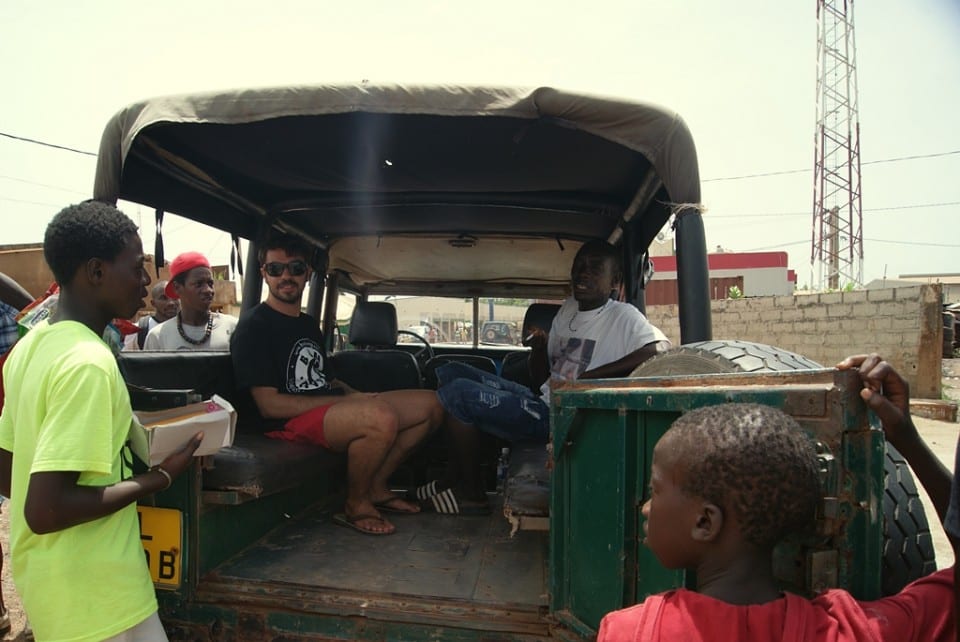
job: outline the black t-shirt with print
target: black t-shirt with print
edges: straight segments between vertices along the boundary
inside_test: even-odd
[[[331,390],[329,382],[333,379],[324,347],[323,335],[315,319],[306,313],[294,318],[281,313],[262,303],[242,316],[231,338],[231,352],[237,389],[246,397],[250,407],[237,409],[242,413],[244,409],[259,414],[249,395],[252,387],[272,387],[285,394],[299,394],[320,395],[339,394],[340,390]],[[282,421],[261,419],[258,426],[262,429],[275,429]],[[241,417],[241,422],[246,428],[252,425]]]

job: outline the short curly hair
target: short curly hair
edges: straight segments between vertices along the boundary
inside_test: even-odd
[[[81,265],[92,258],[97,258],[112,261],[122,252],[130,238],[138,233],[138,229],[132,220],[112,205],[94,200],[90,200],[68,206],[55,215],[46,228],[43,248],[45,260],[50,268],[57,283],[62,286],[69,285]]]
[[[792,417],[773,407],[755,404],[732,403],[699,408],[685,414],[675,421],[663,438],[671,440],[671,450],[680,453],[675,464],[682,480],[681,487],[685,493],[703,498],[725,510],[732,510],[740,522],[743,539],[759,547],[772,547],[788,534],[794,532],[805,533],[812,529],[821,495],[817,461],[813,441]]]
[[[258,252],[258,259],[261,264],[264,264],[267,251],[275,249],[280,249],[290,256],[302,256],[307,263],[312,263],[312,259],[314,252],[313,248],[303,239],[294,235],[272,230],[260,244]]]

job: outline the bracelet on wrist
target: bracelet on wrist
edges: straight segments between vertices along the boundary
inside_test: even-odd
[[[155,471],[161,473],[166,480],[166,484],[161,490],[165,490],[169,489],[172,484],[172,477],[165,469],[158,465],[151,468],[150,471]]]

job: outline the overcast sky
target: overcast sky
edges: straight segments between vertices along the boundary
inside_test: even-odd
[[[708,246],[740,251],[784,250],[802,285],[810,282],[816,62],[815,2],[811,0],[719,2],[715,0],[548,2],[486,0],[482,3],[407,1],[213,2],[169,0],[151,4],[108,1],[81,3],[4,0],[0,5],[0,75],[5,87],[0,105],[0,132],[95,152],[106,121],[125,104],[156,95],[250,86],[367,81],[547,86],[653,101],[680,112],[693,132],[699,155]],[[960,0],[873,0],[856,4],[866,280],[916,273],[960,273]],[[0,244],[40,242],[47,222],[60,207],[91,195],[95,158],[0,137]],[[219,263],[228,260],[230,239],[218,232],[198,234],[193,224],[171,216],[164,225],[167,254],[197,248]],[[153,246],[152,211],[128,203],[120,206],[141,224],[145,247]],[[803,170],[778,176],[731,180],[717,179],[785,170]],[[919,155],[930,158],[877,162]]]

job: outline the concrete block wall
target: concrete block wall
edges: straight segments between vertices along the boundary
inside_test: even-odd
[[[829,367],[850,354],[876,351],[891,362],[909,381],[912,395],[917,398],[940,399],[942,334],[941,309],[941,287],[938,283],[877,290],[719,300],[711,302],[714,339],[740,339],[773,345],[801,354]],[[678,305],[650,306],[647,317],[663,330],[675,345],[679,345]]]

